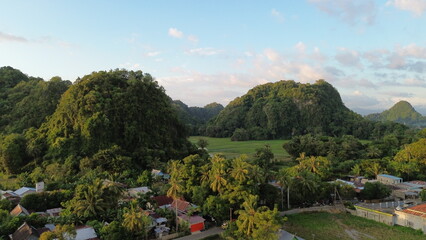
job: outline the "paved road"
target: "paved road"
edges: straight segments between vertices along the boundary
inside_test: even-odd
[[[208,230],[198,233],[183,237],[179,238],[174,239],[176,240],[197,240],[213,235],[222,233],[224,230],[219,227],[215,227]]]

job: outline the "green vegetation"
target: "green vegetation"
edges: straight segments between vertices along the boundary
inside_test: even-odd
[[[247,154],[251,159],[255,154],[257,149],[264,147],[265,145],[269,145],[273,154],[277,160],[282,161],[286,161],[290,160],[290,156],[281,146],[289,140],[263,140],[241,141],[233,141],[229,138],[199,137],[201,136],[190,136],[189,141],[196,145],[199,139],[203,139],[207,140],[208,144],[207,149],[210,154],[221,154],[228,158],[233,158],[238,156],[242,154]]]
[[[222,110],[217,117],[209,121],[206,131],[206,136],[217,137],[230,137],[235,141],[274,139],[288,139],[294,136],[312,133],[310,134],[332,136],[353,135],[358,138],[365,139],[382,137],[386,133],[391,133],[407,127],[393,123],[384,124],[367,120],[345,107],[337,90],[330,84],[323,80],[319,80],[314,84],[304,84],[291,81],[280,81],[257,86],[250,90],[244,95],[235,99]]]
[[[208,104],[203,107],[189,107],[180,100],[173,101],[173,105],[177,111],[179,120],[186,125],[190,135],[205,135],[206,124],[209,120],[218,115],[224,108],[221,104],[216,103],[216,102]]]
[[[78,80],[71,86],[63,85],[61,79],[55,78],[47,83],[41,80],[29,80],[23,79],[18,83],[14,76],[9,82],[17,84],[11,89],[6,89],[2,96],[5,98],[1,116],[3,134],[7,134],[9,130],[16,133],[0,136],[0,168],[9,173],[18,173],[24,170],[26,164],[35,164],[48,161],[67,164],[70,170],[86,170],[100,166],[102,170],[115,173],[137,168],[142,169],[176,157],[180,158],[186,156],[195,150],[187,140],[185,128],[178,120],[170,99],[163,90],[151,76],[140,71],[136,72],[123,70],[115,70],[107,72],[95,72]],[[15,72],[15,75],[21,76],[19,71],[3,67],[0,71]],[[35,81],[39,84],[34,86],[26,86]],[[41,114],[30,114],[34,110]],[[62,95],[60,101],[54,102]],[[26,132],[21,133],[24,128]],[[27,117],[28,121],[23,122]],[[48,109],[38,109],[44,107]],[[42,125],[40,119],[44,121]]]
[[[313,213],[303,213],[301,214],[289,215],[288,220],[284,228],[287,232],[294,233],[305,239],[315,239],[321,240],[338,239],[344,240],[361,239],[394,240],[398,240],[402,239],[407,240],[411,240],[426,239],[426,238],[421,231],[399,226],[390,226],[374,221],[348,214]]]
[[[416,111],[409,102],[405,101],[400,101],[397,103],[388,110],[381,112],[383,113],[378,113],[367,115],[366,118],[376,121],[390,121],[416,127],[426,127],[426,118]]]

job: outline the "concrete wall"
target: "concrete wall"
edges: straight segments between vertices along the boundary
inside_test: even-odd
[[[395,211],[397,218],[396,224],[403,226],[409,227],[411,228],[418,229],[423,231],[423,233],[426,233],[426,218],[419,216],[418,216],[412,214],[408,214],[404,212],[400,211]]]
[[[351,213],[361,217],[373,220],[379,222],[384,223],[388,225],[393,226],[396,222],[396,216],[392,214],[378,211],[376,210],[355,206],[356,210],[357,211],[351,212]]]

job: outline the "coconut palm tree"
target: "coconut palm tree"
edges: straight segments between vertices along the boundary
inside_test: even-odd
[[[169,180],[170,187],[167,192],[167,196],[172,198],[176,201],[181,195],[181,194],[183,187],[180,180],[177,179],[173,177]],[[177,206],[178,204],[176,202],[175,206],[176,222],[176,232],[178,232],[178,213]]]
[[[83,192],[83,198],[76,201],[74,211],[79,217],[92,217],[101,215],[106,209],[107,205],[103,196],[103,182],[98,179],[93,182],[93,184],[88,186]]]
[[[150,221],[148,216],[144,214],[143,210],[138,206],[136,201],[132,201],[130,204],[130,208],[125,208],[124,211],[123,217],[123,221],[122,225],[129,231],[133,233],[135,237],[137,237],[141,235],[144,235],[146,240],[147,238],[147,228],[149,225]]]
[[[232,164],[232,169],[230,173],[231,176],[240,183],[244,182],[247,178],[247,176],[249,172],[249,168],[250,164],[245,161],[247,158],[247,156],[245,155],[241,155],[241,156],[235,159]]]
[[[283,209],[284,202],[284,190],[286,187],[287,197],[287,208],[290,209],[290,189],[292,186],[294,182],[294,177],[289,168],[283,168],[279,170],[277,178],[277,183],[279,184],[281,191],[281,204]]]
[[[238,219],[237,224],[239,231],[243,233],[247,236],[251,236],[253,232],[253,230],[255,226],[255,221],[256,209],[258,197],[257,195],[252,195],[250,194],[245,200],[241,206],[244,209],[236,211],[239,215]]]
[[[213,191],[221,193],[223,189],[227,184],[227,180],[225,178],[226,173],[225,168],[225,159],[217,155],[215,155],[212,159],[212,165],[211,169],[209,173],[211,182],[210,186]]]

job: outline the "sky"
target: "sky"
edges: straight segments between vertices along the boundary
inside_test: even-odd
[[[76,0],[72,1],[60,0],[14,1],[0,0],[0,66],[12,66],[31,76],[40,77],[48,80],[55,75],[72,81],[92,72],[120,68],[139,70],[151,74],[173,99],[178,99],[191,106],[203,106],[214,101],[225,105],[257,85],[282,80],[291,80],[304,83],[313,83],[320,78],[328,81],[339,91],[346,106],[363,114],[384,110],[401,100],[407,100],[421,113],[426,114],[426,0],[282,0],[254,1],[220,0],[210,1],[188,0],[148,1]]]

